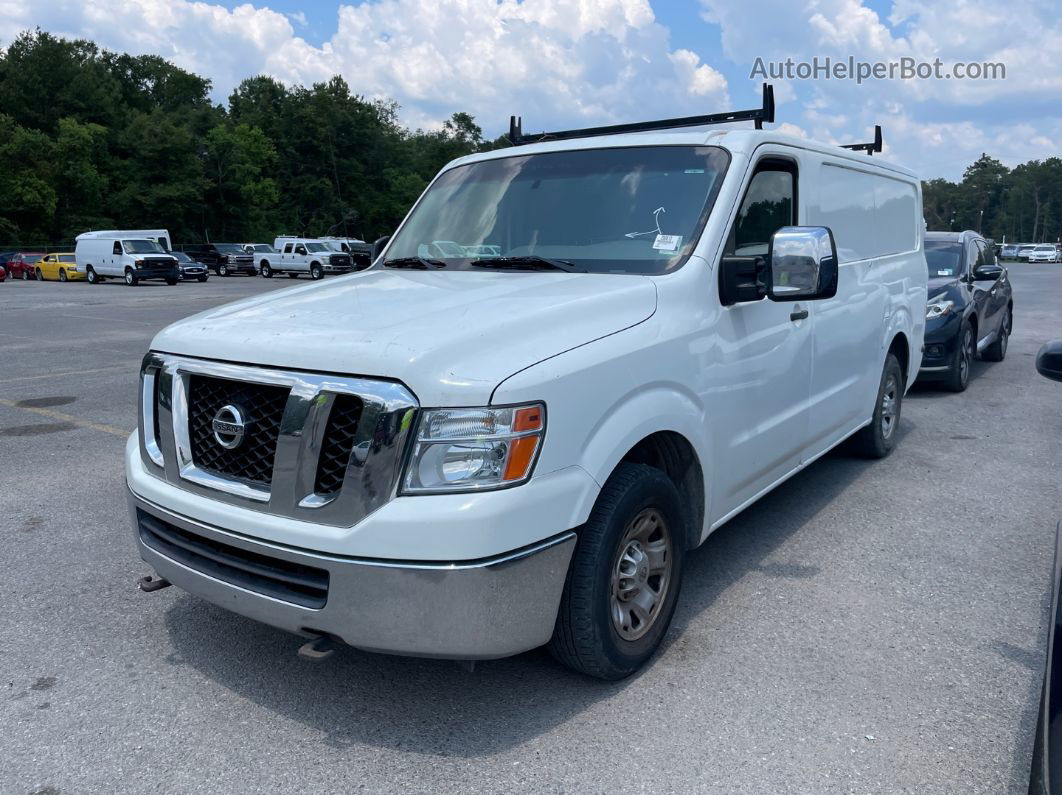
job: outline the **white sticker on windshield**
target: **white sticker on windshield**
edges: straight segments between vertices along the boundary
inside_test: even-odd
[[[677,251],[681,243],[682,236],[674,235],[657,234],[653,245],[653,249],[663,251]]]
[[[950,270],[938,270],[936,274],[938,276],[950,276],[951,274]]]

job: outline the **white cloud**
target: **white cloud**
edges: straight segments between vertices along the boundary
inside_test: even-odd
[[[636,120],[658,115],[686,115],[727,104],[727,80],[689,50],[670,50],[668,30],[656,22],[648,0],[383,0],[339,6],[336,35],[317,48],[298,36],[288,15],[246,4],[230,10],[212,3],[181,0],[67,0],[0,0],[0,30],[17,30],[38,25],[52,33],[93,39],[105,47],[137,53],[156,53],[213,80],[217,99],[224,99],[241,78],[265,72],[287,83],[311,83],[342,73],[355,92],[374,98],[394,98],[401,104],[405,123],[434,127],[456,110],[470,111],[488,131],[498,132],[510,113],[522,114],[527,130],[570,124]]]

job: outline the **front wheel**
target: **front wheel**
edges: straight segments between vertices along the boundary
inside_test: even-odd
[[[971,323],[967,322],[963,326],[958,346],[944,386],[950,391],[958,393],[964,391],[968,386],[973,361],[975,357],[976,347],[974,328]]]
[[[172,286],[174,286],[178,284],[179,279],[171,277],[172,278],[166,278],[165,280],[167,285]]]
[[[220,264],[217,268],[217,273],[219,276],[226,277],[229,275],[229,270],[226,264]]]
[[[272,278],[273,274],[273,271],[270,265],[267,261],[263,261],[260,266],[260,275],[265,278]]]
[[[59,272],[59,282],[67,282],[68,278],[65,269],[61,269]]]
[[[30,280],[30,273],[24,268],[21,272],[21,276],[22,280],[27,281],[25,280]]]
[[[201,283],[204,283],[208,281],[209,276],[205,274],[198,277],[197,276],[197,280]]]
[[[898,425],[900,421],[904,388],[904,375],[897,357],[889,352],[884,365],[871,423],[859,431],[852,439],[858,453],[870,458],[884,458],[893,450],[896,442]]]
[[[321,265],[317,263],[312,263],[310,269],[310,276],[312,280],[319,280],[323,278],[324,274],[323,269]]]
[[[578,539],[566,580],[549,649],[558,662],[587,675],[615,681],[634,673],[655,653],[668,629],[680,592],[687,523],[683,504],[675,485],[662,471],[642,464],[621,463],[606,482],[587,522],[577,530]]]
[[[134,273],[132,269],[126,268],[124,275],[124,279],[125,283],[129,286],[136,286],[139,280],[135,273]]]

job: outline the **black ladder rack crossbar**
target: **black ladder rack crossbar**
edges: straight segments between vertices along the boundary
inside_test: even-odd
[[[775,114],[774,94],[772,85],[764,83],[762,90],[762,107],[754,109],[696,116],[577,129],[529,134],[522,134],[522,117],[510,116],[509,140],[514,147],[531,142],[536,142],[591,137],[603,135],[629,133],[746,121],[754,121],[756,129],[761,129],[764,122],[773,123]]]
[[[882,153],[882,130],[880,125],[875,125],[874,141],[866,143],[848,144],[842,145],[841,148],[856,151],[865,151],[870,157],[875,152]]]

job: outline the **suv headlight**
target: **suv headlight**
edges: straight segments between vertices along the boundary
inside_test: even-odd
[[[538,403],[519,406],[492,408],[433,409],[422,412],[417,428],[415,445],[406,469],[402,491],[406,494],[487,490],[511,486],[525,482],[530,476],[540,448],[545,429],[545,406]]]
[[[926,319],[934,319],[950,313],[954,307],[954,301],[945,299],[942,293],[931,300],[927,303],[926,310]]]

